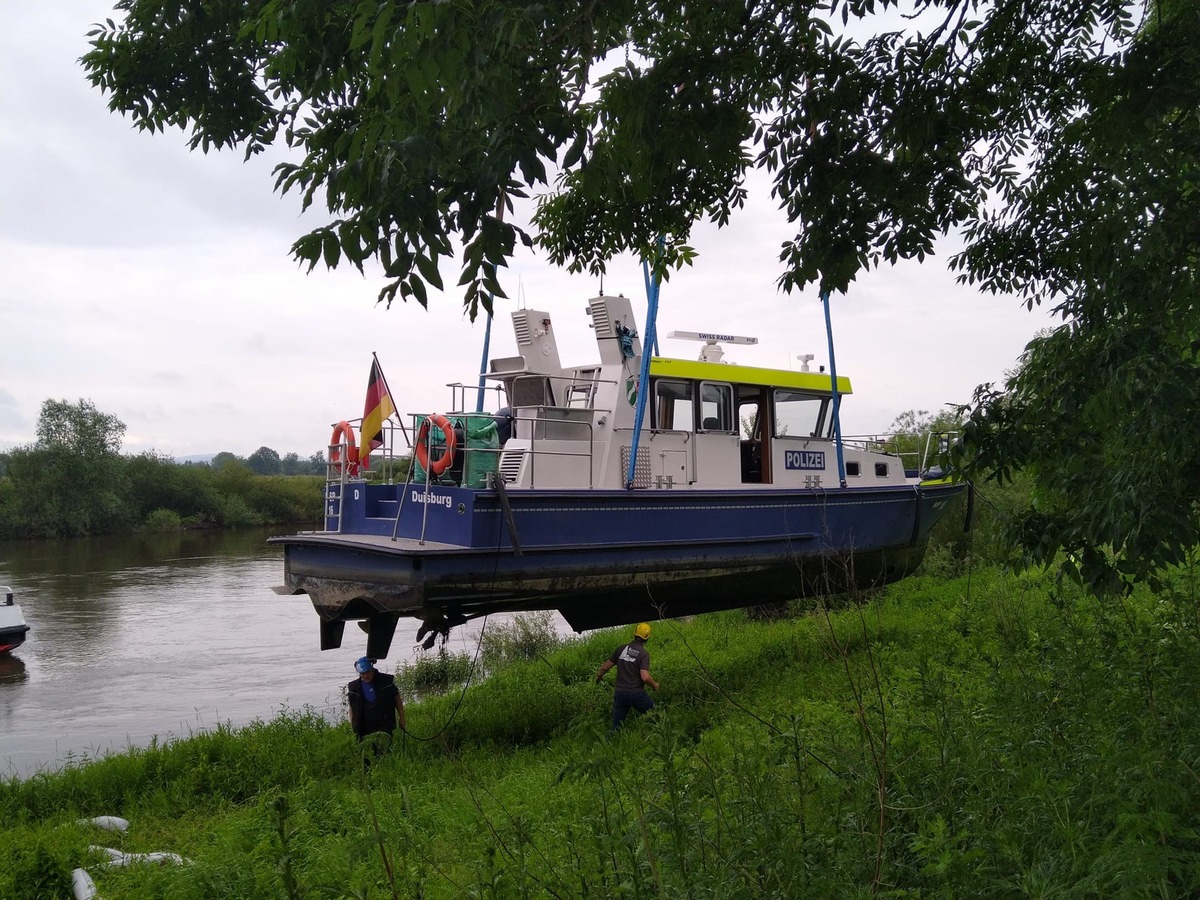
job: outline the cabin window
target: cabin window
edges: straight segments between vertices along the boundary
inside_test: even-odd
[[[775,418],[775,437],[821,438],[826,436],[826,411],[828,404],[827,398],[785,389],[775,389],[774,394]]]
[[[510,395],[511,405],[515,407],[554,406],[554,400],[549,378],[540,374],[529,374],[516,377],[512,383]]]
[[[846,472],[847,476],[860,476],[860,464],[854,460],[850,462],[846,462]]]
[[[700,430],[710,432],[734,432],[733,401],[732,387],[728,384],[712,383],[703,382],[699,386],[700,406]]]
[[[659,380],[655,381],[655,398],[653,427],[662,430],[692,430],[694,418],[693,384],[689,382]]]
[[[875,465],[875,473],[877,477],[888,477],[888,463],[877,463]]]
[[[738,407],[738,422],[741,435],[744,440],[757,440],[761,437],[759,429],[759,403],[755,401],[740,401]]]

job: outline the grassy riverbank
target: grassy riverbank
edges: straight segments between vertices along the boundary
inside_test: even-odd
[[[978,571],[957,579],[910,578],[859,607],[767,621],[731,612],[656,625],[652,643],[660,709],[611,740],[606,736],[610,688],[592,684],[593,671],[627,631],[593,634],[469,688],[410,706],[410,735],[363,776],[349,732],[298,712],[234,733],[225,730],[0,787],[0,897],[68,897],[71,868],[88,866],[104,898],[353,897],[831,897],[1186,896],[1200,890],[1200,621],[1192,585],[1107,606],[1038,578]],[[88,845],[180,853],[191,865],[103,870]],[[130,819],[130,832],[118,836],[76,823],[80,817],[107,814]]]

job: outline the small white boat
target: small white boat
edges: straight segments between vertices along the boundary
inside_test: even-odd
[[[25,623],[20,606],[15,604],[13,590],[9,587],[3,585],[0,589],[0,598],[4,602],[0,606],[0,653],[8,653],[23,643],[29,630],[29,626]]]

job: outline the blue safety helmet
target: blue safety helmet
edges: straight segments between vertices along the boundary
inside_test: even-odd
[[[356,670],[360,675],[368,672],[374,668],[371,660],[365,656],[357,660],[354,665]]]

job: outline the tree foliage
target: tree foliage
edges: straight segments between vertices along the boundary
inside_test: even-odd
[[[250,458],[274,464],[274,477],[255,477],[249,463],[228,452],[225,466],[179,465],[172,458],[152,451],[130,457],[118,453],[125,426],[117,417],[99,411],[91,401],[69,402],[46,400],[37,425],[38,442],[0,454],[0,538],[46,538],[118,533],[150,527],[232,527],[276,523],[315,522],[321,515],[323,478],[311,477],[326,468],[312,459],[298,465],[297,477],[278,476],[279,454],[264,446]]]
[[[282,523],[316,524],[321,516],[323,479],[315,476],[254,476],[243,462],[233,462],[221,469],[203,465],[179,465],[169,458],[153,452],[130,456],[115,454],[93,461],[62,447],[20,447],[6,453],[7,471],[0,479],[0,538],[49,538],[121,533],[142,529],[228,527]]]
[[[952,262],[964,281],[1035,304],[1053,304],[1064,325],[1034,342],[1011,382],[982,388],[968,410],[964,462],[976,477],[1028,472],[1034,502],[1017,530],[1030,560],[1047,562],[1066,549],[1072,572],[1096,588],[1112,588],[1177,561],[1197,540],[1200,429],[1195,420],[1199,339],[1195,267],[1200,251],[1200,10],[1192,0],[993,0],[748,0],[738,3],[623,0],[535,4],[502,0],[214,4],[120,0],[122,19],[95,27],[84,65],[90,79],[141,129],[183,128],[198,148],[242,147],[248,156],[278,143],[293,152],[277,169],[276,189],[302,192],[305,206],[321,199],[334,220],[297,239],[292,252],[311,267],[378,258],[388,281],[380,297],[428,300],[428,287],[442,289],[438,265],[459,250],[465,301],[472,314],[487,291],[504,296],[498,273],[520,242],[539,245],[554,263],[594,272],[625,249],[650,257],[661,234],[660,275],[691,261],[690,231],[698,220],[725,224],[746,199],[746,175],[756,167],[770,175],[772,196],[797,229],[781,249],[780,286],[845,290],[863,268],[930,255],[939,236],[959,232],[966,244]],[[513,199],[538,196],[532,223],[505,220]]]
[[[799,229],[782,251],[783,285],[844,289],[864,265],[927,255],[939,233],[986,215],[989,192],[1016,186],[1031,143],[1079,103],[1078,80],[1103,76],[1111,48],[1129,42],[1135,23],[1122,0],[1003,0],[983,9],[971,0],[700,3],[624,0],[535,4],[502,0],[288,3],[277,0],[230,4],[119,0],[121,19],[96,26],[84,64],[90,79],[142,130],[185,129],[194,148],[242,147],[248,156],[280,143],[297,153],[276,168],[278,191],[301,191],[305,207],[321,199],[335,220],[296,240],[292,252],[311,267],[378,258],[389,281],[380,297],[427,300],[427,287],[443,288],[437,267],[462,241],[462,281],[472,313],[486,290],[504,296],[497,274],[519,241],[540,243],[554,262],[597,272],[613,254],[628,249],[648,255],[659,234],[669,239],[659,269],[690,261],[689,234],[699,219],[724,223],[745,200],[745,175],[754,166],[771,173],[773,195]],[[542,198],[532,233],[502,217],[513,199],[536,193]],[[893,9],[918,16],[907,30],[876,17]]]
[[[8,454],[6,489],[0,497],[0,536],[25,538],[40,537],[69,537],[118,531],[129,525],[121,475],[122,458],[114,453],[96,458],[88,458],[62,445],[52,445],[44,448],[16,448]]]
[[[1002,480],[1021,470],[1033,476],[1034,502],[1017,521],[1016,536],[1030,561],[1046,564],[1066,550],[1066,572],[1101,591],[1118,590],[1183,560],[1200,539],[1196,506],[1200,493],[1200,306],[1196,270],[1200,246],[1200,10],[1193,3],[1160,4],[1135,39],[1103,65],[1094,65],[1079,75],[1076,107],[1041,137],[1036,170],[1004,194],[1004,207],[971,227],[969,248],[957,259],[964,272],[990,290],[1014,292],[1028,304],[1052,301],[1065,323],[1030,343],[1019,367],[1002,387],[984,386],[976,394],[966,430],[973,468]]]
[[[75,405],[65,400],[48,399],[43,402],[36,428],[38,445],[44,448],[61,448],[89,460],[95,460],[107,455],[119,453],[126,428],[125,424],[116,416],[99,411],[92,401],[81,398]]]
[[[266,446],[262,446],[248,457],[246,462],[252,472],[258,475],[281,475],[282,461],[278,452]]]

